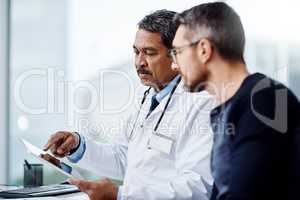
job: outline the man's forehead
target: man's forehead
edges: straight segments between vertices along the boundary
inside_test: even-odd
[[[163,44],[160,34],[161,33],[154,33],[147,31],[143,29],[139,29],[136,34],[135,41],[133,46],[137,48],[158,48],[162,46]]]
[[[180,25],[176,33],[175,37],[173,41],[173,46],[183,45],[181,44],[183,43],[181,42],[190,41],[192,36],[192,32],[187,26],[181,25]]]

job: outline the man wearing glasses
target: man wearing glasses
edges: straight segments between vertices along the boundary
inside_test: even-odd
[[[214,133],[214,140],[211,165],[214,184],[211,200],[264,200],[268,199],[277,200],[292,200],[299,199],[300,179],[300,127],[300,120],[299,116],[300,110],[300,104],[296,97],[288,88],[260,73],[249,74],[243,57],[245,41],[244,31],[239,17],[235,11],[225,3],[217,2],[199,5],[178,15],[175,21],[180,23],[173,44],[174,48],[171,52],[174,63],[172,67],[181,73],[187,88],[194,93],[205,89],[217,97],[219,105],[211,111],[211,123]]]
[[[53,135],[45,146],[45,150],[49,149],[56,155],[60,157],[67,156],[70,161],[77,163],[82,167],[106,177],[123,180],[123,185],[119,187],[107,179],[97,182],[92,182],[77,180],[69,181],[78,186],[80,190],[88,194],[91,200],[114,200],[118,199],[165,200],[177,199],[184,200],[201,200],[208,199],[209,186],[213,184],[210,169],[210,155],[212,144],[212,136],[209,124],[209,115],[212,97],[206,92],[192,95],[184,91],[177,72],[171,71],[172,60],[167,50],[172,47],[172,42],[178,26],[173,20],[175,13],[167,10],[161,10],[148,15],[139,22],[133,48],[135,55],[135,63],[139,78],[143,84],[151,87],[145,93],[138,110],[128,119],[127,127],[120,134],[120,138],[112,144],[98,144],[76,133],[64,132],[59,132]]]

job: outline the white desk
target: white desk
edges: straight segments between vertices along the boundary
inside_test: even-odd
[[[9,199],[12,200],[89,200],[88,196],[86,194],[82,193],[72,193],[74,194],[63,195],[52,197],[42,197],[34,198],[30,198],[22,199],[24,198],[18,199]]]
[[[33,198],[29,198],[23,199],[25,198],[17,199],[19,200],[50,200],[89,200],[88,196],[86,194],[79,192],[81,193],[74,193],[66,195],[62,195],[53,197],[43,197]],[[5,186],[0,185],[0,191],[3,190],[13,189],[17,189],[17,187]],[[10,199],[12,200],[16,200],[16,199]],[[2,199],[1,197],[0,199]]]
[[[72,193],[74,194],[64,195],[54,197],[42,198],[34,198],[37,200],[37,199],[46,200],[89,200],[89,198],[86,194],[82,193]]]

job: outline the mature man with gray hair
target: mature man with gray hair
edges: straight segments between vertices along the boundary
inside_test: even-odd
[[[217,97],[220,105],[211,111],[211,122],[214,132],[214,141],[211,166],[215,183],[211,200],[264,200],[268,199],[277,200],[292,200],[299,199],[300,179],[300,120],[299,116],[300,110],[299,102],[293,93],[284,85],[275,81],[260,73],[249,74],[244,59],[245,36],[243,27],[239,17],[235,11],[224,2],[214,2],[196,6],[178,15],[176,19],[180,24],[173,42],[174,47],[171,51],[174,63],[172,67],[180,72],[185,82],[185,86],[192,92],[196,92],[206,90]]]
[[[61,157],[67,156],[71,162],[78,162],[79,166],[83,167],[103,176],[116,179],[124,180],[123,186],[118,187],[107,179],[99,182],[91,182],[80,180],[71,180],[70,182],[78,186],[82,191],[87,193],[91,200],[117,200],[125,199],[158,200],[203,200],[208,199],[208,187],[213,183],[209,167],[212,142],[212,135],[209,126],[209,112],[211,108],[211,96],[205,91],[196,95],[191,95],[183,90],[180,76],[171,69],[172,60],[168,52],[171,47],[178,25],[173,20],[175,12],[164,10],[159,10],[143,18],[139,23],[133,47],[136,69],[143,84],[150,87],[145,93],[137,110],[129,117],[125,128],[120,134],[120,138],[111,144],[97,144],[80,134],[60,131],[53,135],[48,142],[44,149],[51,149],[54,154]]]

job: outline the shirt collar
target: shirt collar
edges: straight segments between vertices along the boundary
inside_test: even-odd
[[[167,86],[162,89],[162,90],[157,93],[155,97],[158,102],[160,103],[164,98],[165,97],[170,93],[171,93],[172,89],[175,87],[177,82],[180,77],[180,75],[178,75],[170,82],[169,82]]]

